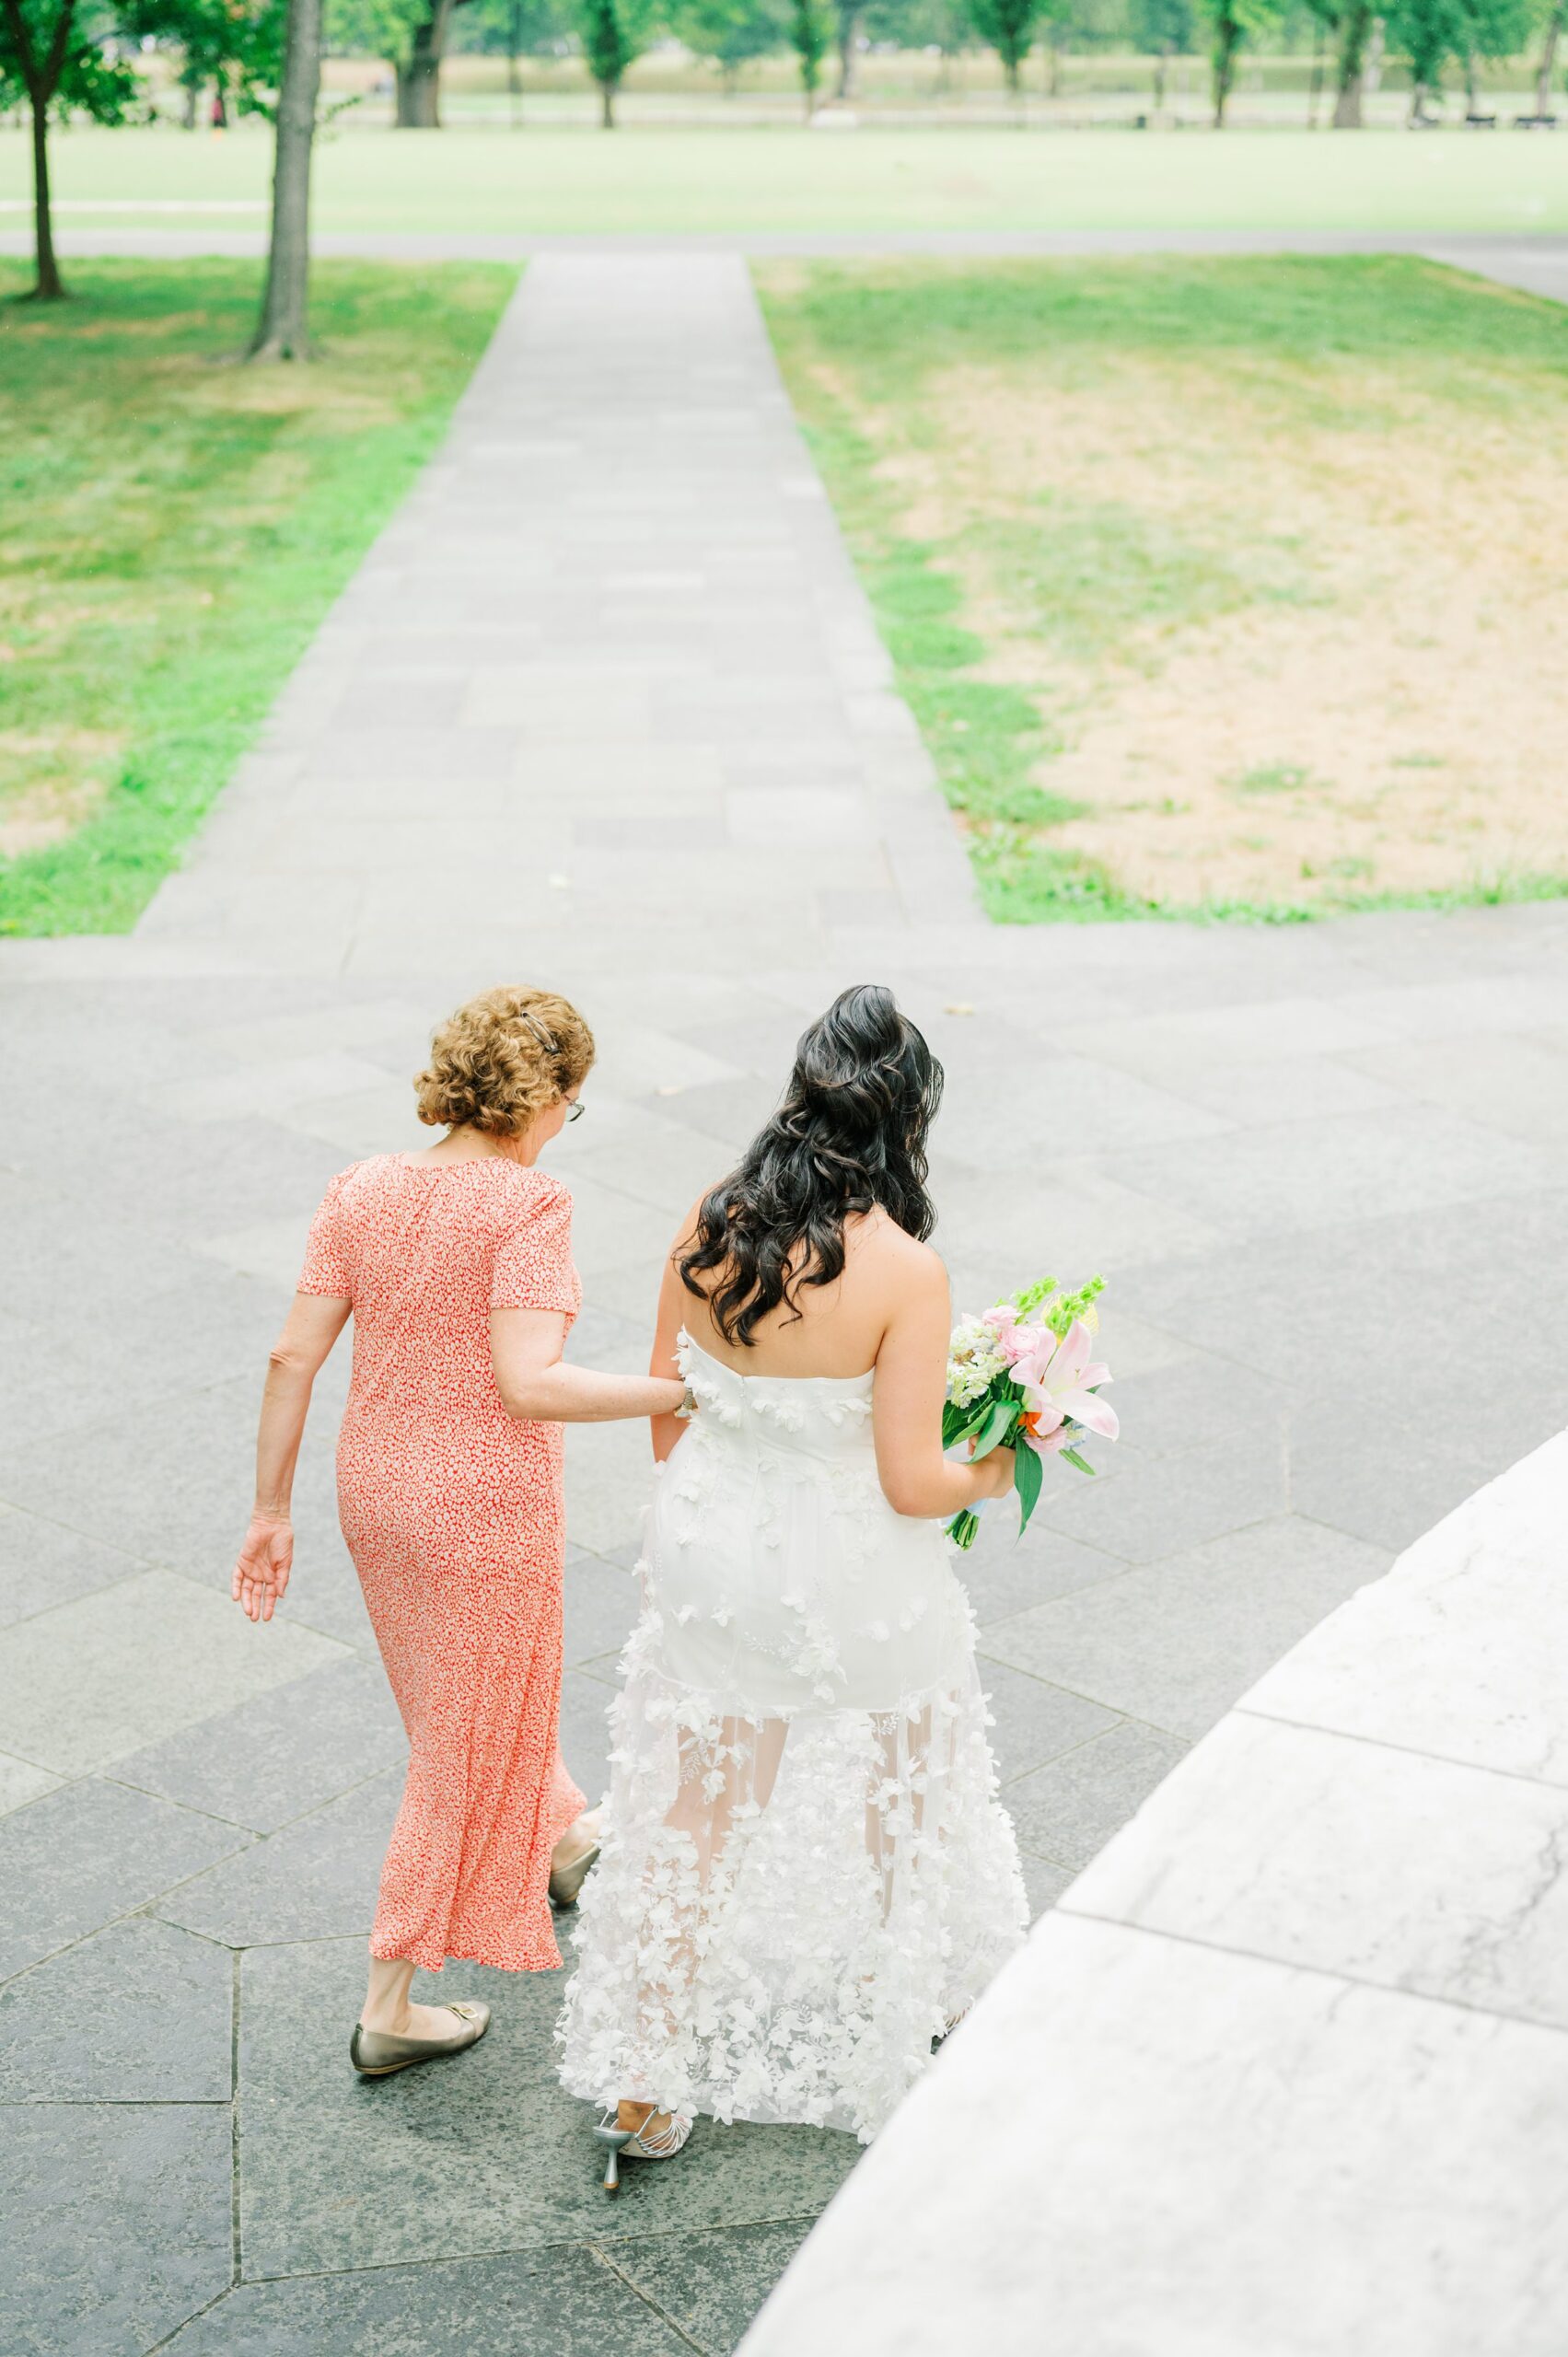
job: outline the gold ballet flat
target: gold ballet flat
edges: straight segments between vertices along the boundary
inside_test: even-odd
[[[459,2053],[475,2044],[485,2034],[491,2020],[491,2008],[482,2002],[452,2003],[442,2009],[456,2017],[457,2026],[451,2035],[434,2038],[412,2038],[365,2030],[363,2024],[356,2024],[350,2041],[350,2058],[355,2071],[365,2077],[389,2075],[417,2064]]]
[[[596,1842],[564,1867],[552,1870],[549,1880],[549,1898],[552,1908],[558,1911],[565,1911],[575,1907],[587,1875],[599,1858],[601,1846]]]

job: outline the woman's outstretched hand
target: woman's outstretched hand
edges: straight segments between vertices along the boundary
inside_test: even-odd
[[[231,1593],[251,1621],[268,1621],[285,1590],[291,1574],[294,1540],[291,1522],[287,1517],[253,1513],[234,1572]]]

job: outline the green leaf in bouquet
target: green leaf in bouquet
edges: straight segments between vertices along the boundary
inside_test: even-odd
[[[1033,1447],[1026,1444],[1018,1446],[1015,1460],[1015,1486],[1020,1501],[1019,1537],[1026,1530],[1041,1492],[1043,1472],[1040,1457]]]
[[[978,1515],[970,1508],[960,1512],[947,1527],[947,1536],[960,1549],[966,1550],[973,1547],[980,1527]]]
[[[988,1393],[963,1408],[953,1408],[950,1403],[944,1412],[943,1428],[943,1445],[944,1450],[978,1435],[983,1428],[991,1411],[992,1396]]]
[[[1005,1441],[1016,1427],[1019,1414],[1019,1402],[1016,1397],[993,1400],[975,1440],[973,1461],[979,1461]]]
[[[1063,1459],[1082,1472],[1091,1476],[1095,1475],[1097,1469],[1076,1448],[1065,1447],[1060,1453]]]

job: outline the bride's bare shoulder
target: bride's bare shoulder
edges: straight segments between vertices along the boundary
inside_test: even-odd
[[[865,1273],[889,1277],[904,1288],[947,1286],[946,1266],[933,1247],[909,1235],[880,1207],[846,1223],[845,1237],[849,1255]]]

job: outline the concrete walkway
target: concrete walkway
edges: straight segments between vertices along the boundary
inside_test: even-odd
[[[9,1139],[0,1177],[6,1257],[0,1535],[0,2347],[33,2357],[305,2357],[726,2351],[855,2154],[825,2133],[705,2126],[679,2167],[645,2173],[613,2207],[597,2190],[584,2119],[550,2079],[555,1983],[452,1970],[446,1982],[497,2000],[495,2032],[459,2066],[361,2087],[345,2062],[377,1862],[399,1788],[399,1739],[332,1514],[330,1445],[343,1369],[330,1370],[298,1480],[299,1569],[285,1617],[258,1632],[226,1602],[261,1368],[319,1188],[348,1158],[412,1141],[409,1086],[435,1016],[503,973],[545,977],[582,999],[603,1041],[584,1120],[552,1153],[576,1198],[585,1358],[634,1365],[645,1353],[656,1265],[681,1212],[768,1109],[801,1022],[848,980],[886,978],[927,1027],[951,1076],[935,1165],[947,1258],[966,1306],[1051,1266],[1112,1277],[1106,1331],[1128,1439],[1102,1480],[1056,1483],[1021,1550],[993,1527],[971,1563],[1006,1789],[1043,1907],[1256,1677],[1446,1507],[1567,1420],[1568,908],[1548,905],[1265,933],[1154,927],[993,931],[974,917],[963,863],[784,400],[738,259],[548,256],[533,267],[440,457],[334,612],[201,842],[132,939],[0,946]],[[596,1779],[645,1474],[642,1438],[574,1433],[567,1744],[578,1776]]]

